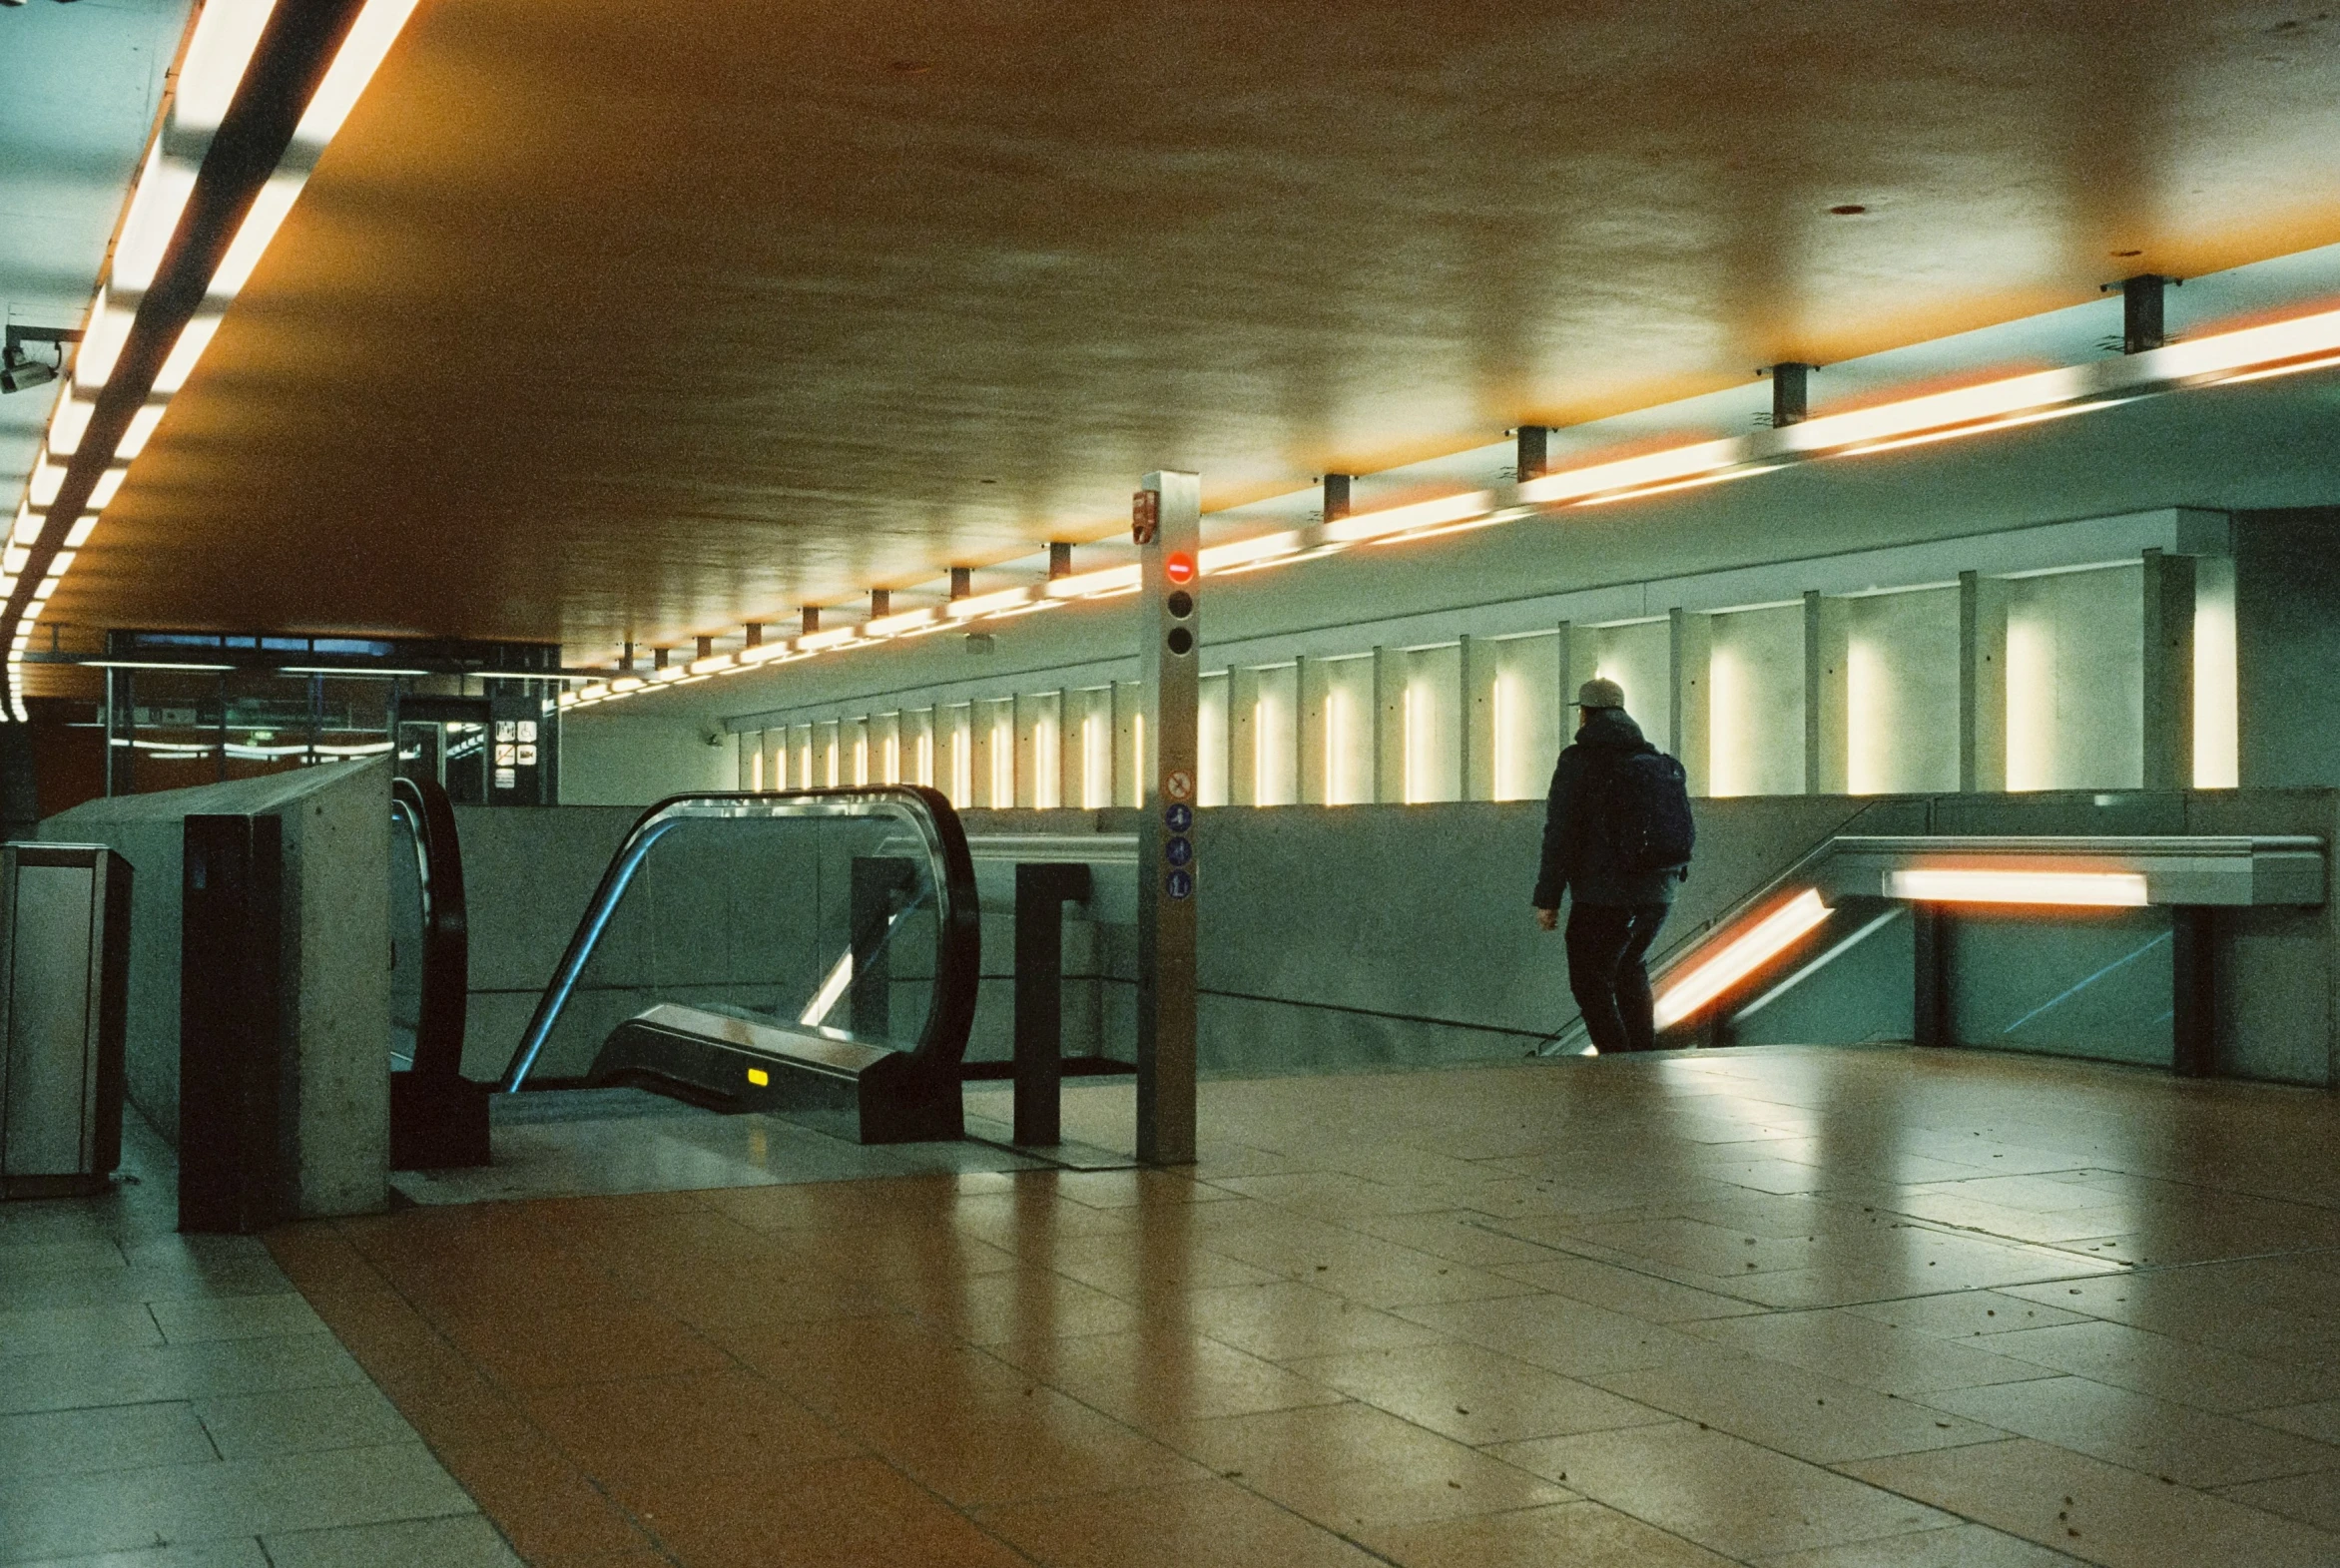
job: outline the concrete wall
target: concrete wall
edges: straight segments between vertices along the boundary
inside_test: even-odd
[[[458,805],[454,811],[464,861],[470,952],[464,1074],[480,1082],[499,1077],[607,865],[641,811],[633,806],[483,807]]]
[[[372,1212],[385,1207],[388,1150],[389,926],[389,773],[385,762],[323,766],[249,781],[91,801],[45,820],[40,831],[46,840],[107,843],[127,856],[135,869],[127,1075],[129,1099],[170,1143],[178,1139],[180,911],[184,816],[199,813],[271,815],[284,823],[285,1038],[297,1086],[292,1102],[298,1214],[316,1216]]]
[[[589,712],[563,718],[560,798],[569,805],[645,805],[676,793],[739,788],[737,737],[717,733],[715,745],[709,745],[710,731],[691,720],[678,721]]]
[[[1213,808],[1203,816],[1203,1066],[1218,1073],[1256,1073],[1509,1057],[1573,1021],[1560,938],[1535,929],[1527,905],[1541,820],[1541,801],[1339,807]],[[1660,957],[1697,937],[1811,846],[1834,832],[2312,833],[2332,840],[2340,796],[2331,791],[1762,797],[1697,800],[1700,857],[1656,948]],[[632,812],[566,808],[461,810],[474,935],[472,1028],[465,1069],[477,1078],[499,1073]],[[2331,1078],[2339,933],[2330,910],[2261,910],[2220,917],[2227,1074],[2275,1081],[2322,1084]],[[1075,916],[1067,935],[1066,1051],[1129,1058],[1135,932],[1123,925],[1089,927]],[[1004,1059],[1011,1035],[1012,919],[999,912],[983,918],[984,978],[969,1059]],[[1134,831],[1136,812],[976,809],[963,814],[969,833]],[[621,965],[596,967],[594,984],[620,992],[644,980]],[[1894,972],[1891,1014],[1907,1019],[1906,960]]]
[[[2283,787],[2340,783],[2340,507],[2237,514],[2234,523],[2234,610],[2240,782],[2244,787]]]
[[[1213,808],[1201,825],[1210,858],[1203,884],[1206,1065],[1215,1071],[1246,1072],[1511,1056],[1572,1019],[1559,937],[1538,932],[1527,909],[1543,806],[1529,801],[1351,807]],[[458,808],[472,933],[472,994],[464,1070],[482,1080],[500,1073],[603,871],[637,812],[567,806],[554,808]],[[1700,801],[1702,857],[1663,941],[1684,938],[1745,895],[1816,838],[1893,804],[1828,796]],[[1067,940],[1068,974],[1093,983],[1068,1000],[1067,1049],[1126,1057],[1134,943],[1128,927],[1108,926]],[[984,918],[985,979],[970,1058],[1004,1058],[1010,1025],[1011,919]],[[970,833],[1135,830],[1134,811],[977,810],[964,815]],[[623,991],[641,977],[597,963],[593,985]]]

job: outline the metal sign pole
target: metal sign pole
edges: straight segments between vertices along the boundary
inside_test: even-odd
[[[1146,476],[1133,502],[1133,534],[1142,558],[1141,659],[1143,734],[1151,757],[1139,764],[1143,824],[1140,836],[1137,1061],[1137,1155],[1142,1164],[1190,1164],[1196,1156],[1196,885],[1197,720],[1199,689],[1199,477],[1191,473],[1159,472]]]

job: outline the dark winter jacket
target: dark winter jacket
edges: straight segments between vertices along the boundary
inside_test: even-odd
[[[1671,904],[1685,866],[1649,871],[1622,871],[1596,863],[1599,854],[1590,830],[1605,754],[1615,755],[1656,751],[1622,709],[1589,709],[1574,743],[1560,754],[1550,785],[1539,869],[1531,906],[1541,909],[1558,909],[1564,891],[1573,889],[1577,904],[1606,905]]]

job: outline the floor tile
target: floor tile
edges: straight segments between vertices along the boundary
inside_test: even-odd
[[[1667,1413],[1477,1346],[1460,1342],[1293,1361],[1293,1371],[1458,1441],[1477,1445],[1671,1420]]]
[[[1733,1561],[1597,1502],[1582,1500],[1467,1518],[1369,1530],[1364,1536],[1375,1549],[1409,1568],[1721,1568]]]
[[[281,1294],[157,1301],[149,1307],[168,1341],[176,1343],[212,1340],[325,1332],[327,1328],[303,1297],[290,1292]]]
[[[1028,1568],[1029,1560],[988,1534],[974,1521],[893,1468],[875,1460],[838,1460],[776,1473],[753,1509],[742,1509],[732,1493],[715,1498],[679,1485],[668,1497],[653,1499],[641,1520],[680,1560],[697,1568]]]
[[[1991,1427],[1787,1363],[1739,1357],[1722,1350],[1704,1358],[1598,1377],[1598,1384],[1627,1397],[1817,1464],[1989,1440],[2002,1434]]]
[[[1045,1269],[1027,1267],[968,1279],[942,1279],[920,1282],[913,1288],[899,1281],[880,1288],[883,1294],[943,1331],[979,1346],[1014,1341],[1126,1331],[1139,1322],[1139,1307],[1128,1302]]]
[[[1939,1392],[1925,1396],[1927,1403],[2015,1433],[2184,1485],[2207,1488],[2312,1471],[2340,1472],[2340,1447],[2075,1376],[2059,1376],[2034,1381]]]
[[[1436,1341],[1447,1336],[1439,1328],[1355,1303],[1305,1284],[1280,1284],[1195,1290],[1186,1297],[1185,1318],[1195,1329],[1235,1347],[1275,1360]]]
[[[2241,1418],[2251,1422],[2301,1434],[2329,1444],[2340,1445],[2340,1398],[2304,1404],[2255,1409],[2244,1413]]]
[[[1857,1480],[1687,1421],[1500,1446],[1492,1452],[1632,1516],[1728,1557],[1746,1558],[1859,1542],[1957,1524],[1958,1519]]]
[[[273,1533],[263,1539],[273,1568],[519,1568],[521,1560],[489,1521],[476,1514],[316,1531]]]
[[[354,1382],[364,1375],[343,1348],[326,1335],[296,1335],[255,1339],[125,1347],[0,1359],[0,1413],[175,1399]]]
[[[2227,1500],[2020,1437],[2004,1442],[1848,1464],[1847,1473],[2083,1559],[2120,1568],[2230,1563],[2258,1568],[2326,1568],[2340,1558],[2340,1537]]]
[[[219,1457],[192,1407],[181,1400],[43,1412],[0,1417],[0,1485],[39,1476],[208,1462]]]
[[[1368,1525],[1406,1523],[1530,1507],[1571,1499],[1572,1491],[1377,1409],[1353,1403],[1197,1421],[1171,1439],[1175,1444],[1222,1474],[1329,1528],[1348,1534]]]
[[[645,1535],[564,1455],[540,1439],[438,1450],[449,1472],[520,1553],[527,1558],[619,1552],[647,1544]]]
[[[629,1482],[680,1470],[705,1476],[712,1484],[752,1485],[759,1473],[816,1460],[845,1457],[863,1452],[862,1447],[768,1380],[740,1369],[715,1373],[591,1382],[531,1393],[520,1401],[525,1412],[555,1445],[600,1483],[622,1492]]]
[[[1584,1258],[1547,1256],[1538,1262],[1499,1269],[1505,1276],[1564,1297],[1651,1321],[1665,1323],[1757,1313],[1764,1309],[1758,1305]]]
[[[1566,1375],[1582,1378],[1712,1354],[1710,1345],[1670,1328],[1587,1304],[1549,1295],[1503,1300],[1401,1308],[1398,1313],[1406,1320]]]
[[[124,1549],[142,1544],[336,1526],[469,1512],[471,1502],[422,1445],[410,1443],[362,1449],[33,1480],[15,1484],[11,1505],[0,1517],[0,1560]]]
[[[367,1383],[207,1398],[195,1402],[194,1409],[223,1458],[233,1459],[383,1444],[413,1439],[413,1430],[379,1390]]]
[[[1050,1340],[999,1347],[995,1353],[1051,1386],[1152,1436],[1191,1420],[1340,1402],[1344,1395],[1318,1381],[1215,1340],[1167,1326],[1149,1326],[1132,1332]]]
[[[70,1353],[83,1350],[162,1343],[163,1336],[151,1309],[144,1303],[125,1303],[117,1305],[28,1308],[0,1311],[0,1356]],[[0,1273],[6,1269],[6,1253],[0,1253]]]
[[[257,1537],[237,1537],[218,1540],[61,1558],[50,1558],[13,1564],[11,1568],[273,1568]]]
[[[1047,1568],[1366,1568],[1378,1560],[1335,1534],[1229,1480],[1209,1478],[1184,1484],[993,1509],[980,1514],[980,1523],[1011,1546]]]
[[[512,1388],[523,1389],[626,1376],[717,1369],[727,1362],[721,1350],[672,1316],[647,1305],[615,1303],[543,1311],[518,1322],[504,1317],[454,1319],[445,1325],[451,1338],[492,1380]]]
[[[1993,1354],[1987,1350],[1842,1309],[1769,1313],[1684,1324],[1682,1330],[1737,1351],[1787,1362],[1881,1392],[1904,1395],[2040,1377],[2045,1369],[2035,1363]]]
[[[2317,1473],[2263,1480],[2218,1488],[2219,1495],[2243,1504],[2317,1526],[2340,1539],[2340,1472],[2325,1470]]]
[[[1754,1568],[2069,1568],[2080,1560],[1981,1525],[1970,1524],[1842,1546],[1758,1558]]]
[[[1948,1338],[1986,1337],[2022,1328],[2050,1326],[2088,1320],[2090,1314],[2051,1306],[2012,1293],[1965,1291],[1950,1294],[1852,1305],[1842,1309],[1901,1328],[1910,1328]]]
[[[979,1386],[958,1399],[911,1399],[898,1404],[875,1404],[838,1413],[846,1432],[951,1504],[970,1509],[1204,1477],[1205,1472],[1168,1447],[1033,1379],[1016,1374],[999,1387]]]
[[[2015,1331],[1995,1337],[1993,1351],[2209,1410],[2232,1411],[2331,1397],[2340,1387],[2340,1363],[2321,1367],[2289,1367],[2209,1346],[2195,1344],[2113,1322],[2096,1321]]]

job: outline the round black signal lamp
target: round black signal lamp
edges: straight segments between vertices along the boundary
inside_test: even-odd
[[[1165,605],[1172,617],[1183,620],[1191,616],[1195,608],[1192,596],[1183,590],[1176,590],[1169,595]]]
[[[1194,647],[1194,639],[1192,633],[1184,627],[1176,627],[1169,632],[1166,641],[1167,646],[1172,655],[1183,656],[1191,653]]]

